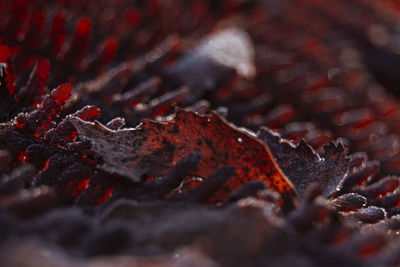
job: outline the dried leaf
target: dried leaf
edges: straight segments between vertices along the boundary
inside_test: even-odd
[[[317,154],[314,150],[303,141],[296,147],[292,144],[286,141],[282,140],[278,134],[266,128],[262,128],[258,134],[260,139],[267,143],[272,153],[283,172],[287,175],[288,179],[293,183],[297,192],[303,197],[306,192],[307,188],[311,185],[319,187],[325,197],[330,196],[339,185],[348,169],[349,163],[349,159],[347,158],[342,144],[337,145],[333,143],[324,147],[325,153],[321,156]]]
[[[245,132],[236,128],[215,113],[208,115],[199,115],[191,111],[178,110],[174,120],[166,123],[144,120],[142,124],[135,128],[113,131],[98,122],[86,122],[72,115],[67,119],[77,128],[79,135],[87,138],[92,142],[93,148],[96,152],[103,156],[105,163],[100,168],[120,174],[138,182],[143,175],[158,176],[163,175],[177,162],[191,152],[197,150],[202,152],[203,157],[200,163],[191,174],[205,178],[221,167],[227,165],[233,165],[236,169],[236,176],[225,183],[224,189],[217,192],[216,197],[220,199],[226,197],[227,193],[238,188],[243,184],[252,180],[264,180],[269,187],[283,193],[293,195],[293,188],[272,157],[267,145]]]

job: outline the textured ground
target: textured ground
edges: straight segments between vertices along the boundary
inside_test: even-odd
[[[400,225],[400,159],[400,5],[395,1],[347,0],[183,1],[133,1],[123,0],[101,1],[52,1],[2,0],[0,5],[0,149],[0,257],[4,266],[336,266],[392,266],[400,264],[400,243],[398,236]]]

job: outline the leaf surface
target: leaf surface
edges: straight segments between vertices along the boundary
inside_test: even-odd
[[[209,115],[199,115],[193,111],[178,110],[173,121],[165,122],[157,122],[149,120],[145,120],[137,127],[133,129],[112,130],[98,122],[87,122],[73,116],[68,118],[77,129],[80,136],[85,137],[91,141],[94,150],[104,157],[104,164],[99,168],[117,173],[137,182],[145,175],[156,177],[164,174],[183,157],[194,151],[202,151],[203,158],[197,167],[192,171],[191,175],[204,178],[209,176],[217,169],[226,165],[233,165],[236,169],[236,175],[225,183],[223,187],[214,195],[218,199],[222,199],[245,183],[252,180],[264,180],[269,188],[285,194],[294,194],[293,187],[275,162],[266,144],[250,134],[235,127],[214,112]]]

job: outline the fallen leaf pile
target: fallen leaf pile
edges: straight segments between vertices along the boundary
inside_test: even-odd
[[[395,266],[400,264],[400,173],[399,34],[400,6],[393,0],[322,1],[308,0],[180,1],[140,1],[114,0],[108,1],[16,0],[0,2],[0,257],[2,266],[372,266]]]

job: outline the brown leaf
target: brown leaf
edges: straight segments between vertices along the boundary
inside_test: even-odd
[[[141,125],[133,129],[125,129],[114,131],[97,122],[87,122],[73,116],[68,118],[78,130],[79,135],[91,140],[94,150],[104,157],[104,164],[100,168],[128,177],[134,181],[139,181],[143,175],[160,176],[164,174],[181,159],[192,151],[201,151],[203,156],[198,166],[190,174],[205,178],[212,174],[216,169],[226,165],[233,165],[236,169],[236,175],[225,183],[222,189],[215,194],[216,199],[223,199],[231,192],[247,182],[253,180],[263,180],[271,188],[281,193],[290,195],[294,194],[293,188],[274,160],[266,144],[254,137],[228,123],[221,117],[215,113],[208,115],[199,115],[191,111],[178,110],[174,120],[166,123],[144,120]]]
[[[331,143],[324,147],[324,155],[319,155],[308,145],[303,140],[297,147],[286,140],[280,138],[279,134],[275,133],[267,128],[261,128],[257,136],[269,145],[269,148],[283,172],[287,175],[288,179],[294,184],[296,192],[303,197],[310,185],[319,187],[325,197],[329,197],[337,189],[344,177],[349,165],[349,159],[346,155],[342,143],[337,144]]]

